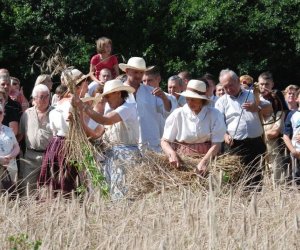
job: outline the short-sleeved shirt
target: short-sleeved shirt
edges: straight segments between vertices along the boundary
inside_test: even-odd
[[[62,101],[58,102],[56,106],[49,114],[49,119],[50,127],[52,131],[54,136],[66,136],[68,132],[69,128],[69,121],[68,123],[69,113],[72,108],[70,101],[71,100],[63,100],[63,103]]]
[[[22,110],[21,106],[17,101],[13,101],[9,96],[4,108],[5,110],[5,114],[4,118],[2,122],[3,125],[9,126],[9,123],[12,122],[17,122],[19,123],[21,115],[22,115]]]
[[[250,102],[255,102],[255,97],[252,91],[242,89],[238,96],[236,97],[226,94],[221,97],[216,101],[215,106],[224,116],[226,125],[227,127],[227,131],[231,137],[235,137],[232,139],[241,140],[248,138],[255,138],[261,136],[263,132],[263,130],[259,116],[257,112],[252,112],[243,110],[241,106],[245,101]]]
[[[18,143],[14,134],[14,133],[11,128],[8,127],[4,125],[0,126],[0,156],[5,156],[9,154],[10,154],[13,149],[14,145]],[[16,159],[14,158],[9,162],[8,167],[13,170],[17,170],[17,168]]]
[[[101,70],[105,68],[106,68],[110,70],[112,74],[113,79],[114,78],[116,77],[116,73],[114,70],[114,65],[118,65],[118,60],[116,56],[114,55],[110,56],[109,58],[104,60],[105,61],[100,61],[103,59],[101,59],[99,54],[97,54],[92,57],[90,62],[95,68],[95,75],[98,80],[99,80],[99,75]]]
[[[31,107],[24,112],[21,118],[20,123],[19,130],[21,134],[25,136],[25,139],[26,147],[30,149],[39,150],[44,150],[46,149],[48,144],[52,137],[52,132],[50,128],[49,113],[53,108],[51,106],[47,111],[46,119],[44,121],[40,122],[38,118],[37,112],[35,107]]]
[[[201,143],[210,141],[214,143],[223,142],[224,140],[224,135],[226,131],[226,127],[223,116],[219,111],[212,107],[204,106],[201,110],[196,116],[186,103],[184,106],[177,109],[167,118],[164,130],[163,138],[171,142],[178,141],[176,142],[193,143]]]
[[[148,147],[153,150],[158,152],[161,151],[160,142],[162,131],[162,116],[165,120],[169,113],[164,109],[164,105],[162,99],[153,95],[152,92],[154,88],[143,84],[141,84],[137,91],[135,98],[133,94],[129,94],[129,98],[125,102],[131,103],[135,103],[137,108],[138,117],[140,132],[140,138],[139,142],[140,142],[142,146]]]
[[[292,144],[297,151],[300,151],[300,144],[298,141],[297,143],[296,137],[300,132],[300,110],[290,111],[285,121],[285,125],[283,134],[288,136],[291,138]]]
[[[117,113],[121,117],[122,121],[114,124],[105,126],[106,130],[105,131],[105,136],[107,140],[111,143],[116,144],[133,145],[137,145],[139,140],[139,125],[138,121],[136,105],[133,103],[125,103],[113,110],[108,108],[105,112],[106,114],[112,111]]]

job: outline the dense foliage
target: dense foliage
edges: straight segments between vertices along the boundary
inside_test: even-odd
[[[160,66],[164,80],[169,76],[187,68],[195,76],[199,76],[206,72],[211,72],[217,76],[220,69],[228,67],[235,70],[240,74],[248,73],[256,78],[261,71],[269,70],[273,72],[276,82],[281,88],[291,83],[300,84],[300,73],[297,67],[300,61],[300,20],[298,16],[300,12],[300,0],[286,0],[278,1],[264,0],[250,1],[244,0],[238,1],[228,0],[224,1],[212,0],[189,0],[185,1],[173,0],[149,0],[145,1],[129,0],[112,0],[108,1],[98,0],[79,0],[75,1],[67,0],[0,0],[1,13],[0,22],[1,45],[0,50],[0,67],[6,67],[26,84],[27,89],[31,89],[32,84],[39,71],[37,67],[32,67],[33,61],[29,56],[29,49],[32,45],[43,46],[50,46],[59,42],[63,47],[63,52],[69,59],[70,63],[85,72],[89,70],[89,59],[95,52],[95,40],[102,35],[112,38],[114,45],[114,53],[118,55],[119,61],[126,60],[132,56],[143,56],[149,66],[155,64]]]

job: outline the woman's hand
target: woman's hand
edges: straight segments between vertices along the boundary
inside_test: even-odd
[[[0,164],[6,166],[7,166],[12,158],[13,157],[7,156],[4,156],[0,157]]]
[[[181,167],[180,166],[180,162],[178,157],[175,151],[171,152],[170,152],[169,156],[169,160],[170,164],[176,167],[177,168]]]
[[[300,143],[300,134],[296,134],[298,135],[295,135],[296,142]]]
[[[71,102],[72,106],[76,107],[80,110],[82,110],[84,108],[84,104],[83,103],[78,96],[74,95],[71,100]]]
[[[197,166],[197,173],[198,173],[203,176],[206,175],[207,171],[207,162],[205,160],[201,160],[199,164]]]

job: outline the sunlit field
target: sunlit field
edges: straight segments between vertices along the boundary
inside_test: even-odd
[[[65,198],[60,196],[51,199],[42,193],[32,196],[18,197],[11,201],[5,194],[0,198],[1,232],[0,240],[1,249],[300,249],[299,235],[300,231],[300,193],[294,185],[285,185],[274,187],[269,176],[265,176],[263,188],[260,192],[242,192],[243,183],[236,185],[224,184],[224,177],[207,177],[206,185],[196,177],[191,177],[191,181],[179,182],[179,175],[169,170],[160,170],[165,172],[162,179],[157,179],[157,173],[153,172],[151,178],[157,181],[148,181],[149,188],[141,189],[138,179],[132,177],[141,175],[128,175],[129,185],[133,191],[123,200],[113,202],[108,198],[104,198],[96,191],[88,196]],[[140,165],[139,168],[145,168],[145,165]],[[148,173],[150,169],[143,171]]]

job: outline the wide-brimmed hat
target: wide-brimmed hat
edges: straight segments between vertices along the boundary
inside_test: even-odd
[[[146,67],[146,63],[144,59],[140,57],[132,57],[128,60],[127,64],[123,63],[120,63],[119,66],[120,69],[125,72],[127,68],[132,69],[138,70],[140,71],[144,71],[152,69],[155,66]]]
[[[102,92],[101,96],[104,96],[111,93],[119,91],[128,91],[126,92],[131,93],[135,92],[135,89],[133,87],[126,85],[124,85],[122,81],[117,79],[115,79],[113,80],[107,81],[104,86],[103,93]]]
[[[90,74],[84,75],[80,70],[76,69],[70,69],[72,70],[67,70],[63,72],[63,76],[66,82],[67,80],[68,82],[69,78],[68,80],[69,76],[71,81],[72,80],[75,84],[76,85],[77,85],[83,81],[84,80],[90,78]]]
[[[195,80],[193,79],[189,81],[187,85],[186,91],[180,93],[176,93],[176,94],[184,96],[184,97],[202,99],[210,101],[208,100],[210,100],[206,95],[206,86],[205,82],[199,80]]]

